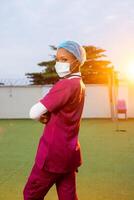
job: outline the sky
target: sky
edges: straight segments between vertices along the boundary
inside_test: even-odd
[[[15,0],[0,0],[0,78],[25,78],[25,73],[41,71],[42,67],[38,67],[37,63],[51,59],[50,55],[53,53],[48,45],[57,45],[63,41],[68,40],[73,40],[83,45],[93,45],[102,48],[106,50],[106,54],[115,67],[116,71],[124,72],[127,68],[130,62],[134,64],[134,0],[93,0],[95,1],[87,0],[69,0],[65,1],[61,0],[25,0],[21,1]]]

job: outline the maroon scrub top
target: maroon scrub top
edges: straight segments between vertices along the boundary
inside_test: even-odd
[[[85,90],[85,86],[81,78],[82,77],[73,77],[69,78],[63,79],[56,83],[46,96],[43,97],[40,101],[48,110],[52,114],[49,121],[44,128],[42,136],[41,136],[36,156],[36,162],[38,166],[52,172],[61,173],[65,173],[70,171],[75,170],[82,164],[82,160],[80,146],[78,139],[78,135],[79,131],[81,117],[84,104]]]

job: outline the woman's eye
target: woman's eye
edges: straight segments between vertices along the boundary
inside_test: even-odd
[[[69,60],[65,58],[55,58],[55,61],[58,62],[67,62]]]
[[[65,58],[61,60],[64,62],[66,62],[68,60]]]

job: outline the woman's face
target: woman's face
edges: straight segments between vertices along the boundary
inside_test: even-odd
[[[70,63],[70,70],[71,72],[75,72],[78,71],[76,72],[80,71],[78,69],[80,65],[80,63],[74,55],[65,49],[63,48],[59,48],[57,51],[56,57],[56,61],[61,62],[65,62]],[[77,69],[77,70],[74,69],[78,68]]]

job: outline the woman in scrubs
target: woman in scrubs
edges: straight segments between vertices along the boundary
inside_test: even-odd
[[[82,163],[81,153],[80,146],[78,139],[80,124],[81,117],[84,104],[85,90],[85,86],[82,80],[80,70],[80,66],[85,62],[86,56],[84,48],[77,43],[72,41],[67,41],[60,44],[57,49],[55,69],[60,79],[52,88],[47,95],[42,98],[31,108],[30,113],[30,117],[35,120],[39,121],[46,124],[39,142],[34,164],[23,191],[24,200],[43,200],[45,196],[51,187],[55,184],[59,200],[78,200],[76,189],[76,172],[78,172],[78,168]]]

